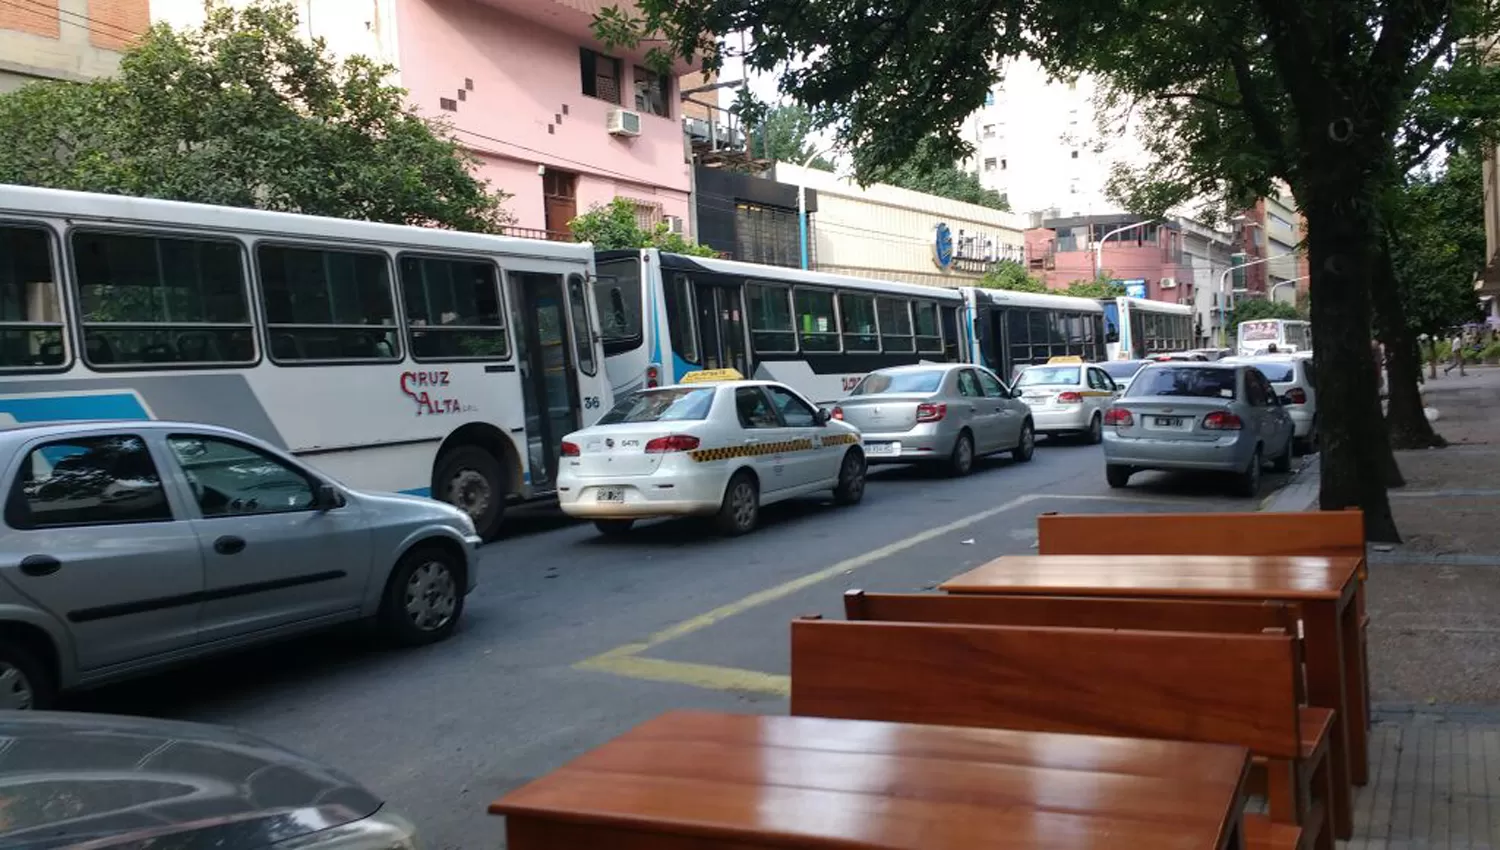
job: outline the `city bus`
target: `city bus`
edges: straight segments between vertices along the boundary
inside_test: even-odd
[[[1237,353],[1241,356],[1252,356],[1263,352],[1274,343],[1280,352],[1288,353],[1312,350],[1311,327],[1309,322],[1302,320],[1272,319],[1241,321],[1237,331]]]
[[[356,488],[433,496],[464,508],[487,539],[497,535],[507,503],[553,495],[561,436],[598,418],[613,403],[588,292],[594,256],[589,246],[126,197],[0,185],[0,424],[93,419],[165,419],[220,424],[264,438]]]
[[[1047,363],[1052,357],[1077,356],[1088,362],[1100,362],[1105,358],[1106,338],[1104,323],[1105,307],[1095,300],[1068,296],[965,287],[960,290],[965,296],[972,321],[971,346],[967,359],[986,366],[1000,375],[1011,379],[1022,366]]]
[[[617,397],[640,387],[672,384],[695,370],[731,368],[744,375],[786,383],[819,403],[837,401],[873,369],[924,361],[950,362],[963,360],[970,345],[965,337],[964,300],[956,289],[864,279],[811,271],[665,253],[649,249],[598,252],[595,296],[611,390]]]
[[[1190,305],[1121,296],[1103,301],[1107,357],[1111,360],[1125,360],[1142,359],[1157,353],[1186,351],[1194,347],[1195,334],[1193,312]]]

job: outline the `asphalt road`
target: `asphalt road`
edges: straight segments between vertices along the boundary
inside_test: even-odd
[[[879,468],[861,505],[845,509],[815,500],[766,508],[763,528],[741,539],[720,539],[694,521],[668,521],[639,526],[626,540],[607,540],[549,510],[518,511],[510,535],[484,549],[481,578],[454,639],[416,651],[373,650],[358,634],[327,635],[234,656],[75,697],[69,708],[187,719],[239,726],[343,769],[379,793],[419,825],[426,849],[503,847],[503,823],[483,813],[489,801],[664,710],[689,707],[745,712],[785,712],[788,620],[811,612],[841,617],[841,592],[853,587],[884,591],[918,591],[1001,554],[1031,552],[1037,513],[1255,509],[1261,500],[1226,497],[1221,480],[1140,474],[1124,492],[1106,487],[1100,448],[1054,441],[1041,444],[1032,463],[986,461],[967,479],[951,480],[904,468]],[[1262,498],[1284,483],[1284,477],[1267,475]]]

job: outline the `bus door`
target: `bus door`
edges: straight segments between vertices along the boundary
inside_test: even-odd
[[[741,288],[694,281],[693,285],[701,366],[706,370],[734,369],[746,376],[753,374],[749,360],[747,338]]]
[[[528,482],[534,492],[549,490],[556,478],[559,445],[563,436],[579,427],[579,392],[572,348],[564,278],[560,273],[508,272],[509,291],[525,420],[529,477]]]

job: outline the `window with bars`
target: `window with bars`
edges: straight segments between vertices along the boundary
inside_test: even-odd
[[[580,48],[581,87],[582,94],[618,105],[622,104],[621,91],[622,87],[621,82],[622,72],[620,60],[596,52],[585,48]]]

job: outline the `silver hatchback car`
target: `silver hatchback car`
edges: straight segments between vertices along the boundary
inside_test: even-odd
[[[475,581],[478,538],[468,514],[444,503],[410,496],[363,493],[346,488],[275,448],[236,431],[206,425],[134,421],[30,425],[0,430],[0,483],[6,496],[0,535],[0,708],[46,708],[58,692],[122,678],[174,663],[347,621],[368,620],[399,644],[418,645],[446,638],[453,630]]]
[[[971,471],[975,457],[1008,450],[1019,463],[1031,460],[1035,448],[1035,428],[1029,407],[1019,400],[1019,392],[1008,386],[987,368],[968,364],[923,364],[882,369],[868,374],[832,411],[833,417],[860,428],[867,463],[941,463],[953,475],[964,476]]]
[[[1260,371],[1249,365],[1199,362],[1174,362],[1150,365],[1138,372],[1126,394],[1105,411],[1103,443],[1107,481],[1111,487],[1124,487],[1134,472],[1145,470],[1196,470],[1235,473],[1237,494],[1248,496],[1258,493],[1262,468],[1268,461],[1281,473],[1290,470],[1293,448],[1293,422],[1270,383]]]

